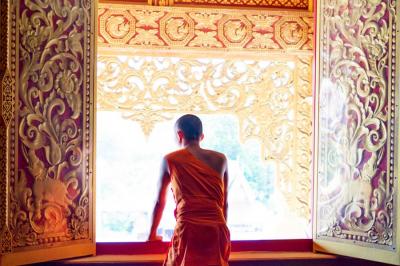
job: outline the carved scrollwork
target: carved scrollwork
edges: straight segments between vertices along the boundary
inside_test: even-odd
[[[389,47],[395,47],[396,31],[395,15],[397,11],[395,1],[355,1],[347,3],[336,1],[323,1],[321,8],[324,28],[322,32],[323,40],[321,59],[322,67],[320,82],[320,122],[318,192],[318,215],[317,234],[319,238],[355,240],[390,249],[394,246],[393,227],[395,223],[395,183],[393,175],[394,153],[394,79],[389,75],[388,67],[395,74],[395,52]]]
[[[88,153],[91,143],[87,127],[92,115],[87,108],[90,98],[91,81],[90,76],[90,23],[91,5],[85,1],[22,1],[20,5],[20,9],[16,34],[19,34],[19,43],[12,50],[12,55],[16,54],[15,49],[19,50],[18,64],[18,106],[15,129],[11,133],[11,138],[18,137],[15,153],[11,146],[12,158],[16,155],[17,161],[11,160],[12,176],[9,186],[10,202],[9,228],[11,232],[13,247],[22,247],[76,239],[89,239],[89,204],[90,199]]]
[[[277,163],[277,186],[285,196],[292,210],[302,217],[310,220],[310,209],[309,196],[311,183],[310,178],[311,155],[310,151],[311,135],[311,68],[312,56],[297,57],[293,62],[261,60],[248,57],[246,61],[231,59],[194,59],[178,57],[148,57],[144,56],[124,57],[116,55],[100,55],[98,59],[98,85],[97,96],[98,110],[121,111],[123,116],[140,124],[144,133],[149,135],[155,124],[172,118],[177,114],[191,112],[207,114],[222,113],[229,113],[238,117],[240,128],[240,136],[243,141],[253,138],[259,140],[261,145],[261,157]],[[271,116],[275,119],[264,119]]]

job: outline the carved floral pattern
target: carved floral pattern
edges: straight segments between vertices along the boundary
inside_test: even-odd
[[[9,196],[10,200],[9,213],[9,225],[13,248],[77,239],[90,239],[90,220],[89,206],[91,202],[90,176],[91,172],[90,157],[91,142],[89,126],[93,112],[88,107],[93,84],[91,78],[90,62],[93,58],[90,49],[91,39],[91,3],[86,1],[19,1],[19,17],[13,16],[18,23],[12,22],[11,41],[11,62],[12,76],[18,71],[17,86],[18,94],[15,117],[12,121],[10,133],[10,171]],[[17,33],[19,37],[19,43],[12,43]]]
[[[98,55],[98,77],[97,98],[98,110],[105,110],[122,112],[123,116],[139,123],[147,136],[156,123],[170,119],[177,114],[191,112],[207,114],[218,113],[229,113],[238,117],[240,126],[240,136],[243,142],[251,138],[260,140],[262,158],[276,162],[277,168],[277,188],[283,192],[291,209],[300,216],[310,220],[310,207],[309,196],[311,183],[310,176],[311,154],[311,96],[311,68],[312,56],[297,57],[292,61],[263,60],[248,56],[245,61],[238,59],[195,59],[176,57],[148,57],[144,56],[126,57],[117,54],[111,55]]]
[[[396,27],[395,14],[399,12],[396,8],[396,1],[391,0],[383,1],[322,1],[321,11],[322,17],[321,65],[319,109],[320,114],[319,123],[319,151],[317,217],[317,237],[323,239],[340,240],[353,240],[389,249],[394,248],[394,226],[396,222],[395,201],[396,181],[394,177],[394,142],[395,52]]]
[[[98,41],[100,46],[112,47],[161,47],[168,48],[181,47],[200,48],[214,48],[221,49],[232,48],[236,49],[277,51],[284,52],[288,49],[299,51],[312,51],[313,35],[313,18],[312,13],[295,11],[288,13],[272,11],[241,11],[240,14],[231,10],[215,9],[199,9],[164,7],[145,7],[137,5],[100,4]]]

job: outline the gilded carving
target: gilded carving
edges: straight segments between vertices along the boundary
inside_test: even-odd
[[[146,7],[134,5],[126,5],[110,4],[104,5],[100,4],[99,21],[100,26],[98,36],[100,46],[113,47],[144,47],[187,48],[191,49],[198,48],[213,48],[224,49],[228,48],[245,49],[285,52],[289,50],[309,52],[313,50],[313,13],[295,11],[288,13],[272,11],[241,11],[239,15],[236,11],[220,9],[203,9],[163,7]],[[107,22],[111,25],[106,27]]]
[[[223,45],[217,38],[217,33],[215,32],[205,32],[200,30],[196,30],[196,37],[189,43],[189,47],[198,47],[211,48],[215,48],[215,47],[219,48],[223,47]]]
[[[311,152],[311,123],[312,105],[311,76],[312,55],[297,57],[288,62],[276,60],[262,60],[249,55],[245,61],[238,59],[194,59],[178,57],[162,57],[130,56],[121,57],[117,52],[113,55],[104,55],[100,54],[98,60],[98,79],[97,98],[98,110],[121,111],[123,116],[140,124],[144,133],[148,136],[155,124],[172,118],[174,114],[192,112],[208,114],[218,112],[234,114],[239,118],[241,140],[245,141],[252,138],[261,141],[261,157],[276,162],[278,171],[277,186],[284,194],[292,210],[301,216],[310,219],[310,207],[309,196],[311,183],[310,176]],[[266,120],[265,117],[275,117]]]
[[[126,11],[121,11],[117,11],[109,12],[100,17],[99,22],[99,27],[101,31],[105,33],[103,36],[108,42],[112,41],[120,43],[127,43],[136,33],[135,27],[136,21],[134,17],[130,13]]]
[[[225,46],[230,47],[230,46],[235,47],[241,47],[245,46],[250,39],[251,38],[252,26],[249,20],[242,16],[225,16],[217,23],[218,30],[218,34]]]
[[[338,1],[323,1],[321,6],[322,16],[322,33],[320,90],[319,94],[320,130],[318,143],[319,149],[317,216],[317,238],[340,241],[350,240],[365,245],[392,250],[396,244],[394,240],[394,226],[396,222],[396,198],[397,182],[394,178],[394,144],[395,90],[394,86],[396,34],[396,1],[392,0],[382,1],[357,1],[346,3]]]
[[[13,79],[11,78],[10,73],[7,68],[2,79],[1,88],[2,95],[1,100],[1,113],[2,117],[0,119],[0,186],[0,215],[1,213],[0,222],[0,253],[4,253],[11,252],[12,248],[11,241],[11,234],[9,230],[7,218],[8,216],[8,186],[9,182],[8,151],[8,135],[10,122],[14,117],[14,107],[15,103],[14,96],[14,92],[15,88]]]
[[[133,39],[128,43],[131,44],[145,46],[163,46],[164,42],[161,40],[157,34],[157,30],[147,30],[140,28],[137,29],[137,34],[134,39]]]
[[[149,0],[147,1],[149,5],[160,6],[169,6],[174,4],[174,0]]]
[[[9,17],[9,2],[1,0],[0,3],[0,27],[0,103],[0,254],[8,253],[12,251],[12,243],[11,236],[8,225],[8,189],[9,177],[8,156],[7,152],[9,147],[8,142],[8,135],[10,122],[13,117],[14,101],[14,92],[13,88],[14,84],[14,80],[11,76],[8,57],[8,50]]]
[[[1,236],[0,241],[1,248],[0,251],[3,254],[12,252],[12,244],[11,246],[12,241],[12,237],[8,227],[4,226],[1,230],[0,235]]]
[[[8,154],[10,169],[10,181],[7,185],[10,203],[8,207],[9,216],[8,221],[13,248],[31,246],[77,239],[90,239],[90,219],[89,207],[91,200],[90,192],[91,156],[90,152],[92,145],[90,124],[93,114],[90,106],[93,84],[90,65],[93,58],[90,47],[93,29],[90,21],[93,11],[90,4],[84,1],[20,1],[17,13],[16,6],[12,6],[12,14],[10,41],[11,70],[9,77],[3,80],[2,103],[4,121],[10,122]],[[105,27],[114,32],[113,38],[123,38],[124,33],[129,34],[124,23],[116,16],[105,21]],[[18,104],[14,107],[14,92],[16,92]]]
[[[15,92],[15,83],[10,74],[10,70],[6,70],[6,71],[3,77],[1,85],[2,87],[2,101],[1,99],[2,107],[1,105],[2,110],[1,115],[2,113],[2,119],[3,119],[6,126],[7,128],[10,123],[11,119],[13,118],[14,114]]]
[[[312,121],[313,107],[310,102],[313,98],[312,91],[312,73],[313,57],[299,56],[297,65],[298,69],[296,73],[295,79],[297,82],[297,99],[296,99],[298,111],[296,117],[296,125],[297,129],[295,138],[297,140],[295,148],[296,164],[295,171],[290,173],[293,178],[288,178],[288,176],[282,176],[282,178],[287,178],[286,184],[289,184],[295,188],[296,193],[290,196],[290,202],[299,208],[298,212],[304,217],[310,214],[309,205],[296,203],[301,199],[308,199],[311,191],[310,179],[306,178],[312,176],[311,170],[312,160],[310,154],[310,147],[312,147],[311,136],[312,138]]]
[[[0,80],[2,80],[7,68],[8,68],[8,59],[7,61],[8,55],[8,24],[9,26],[8,19],[8,11],[9,13],[8,5],[8,1],[4,0],[0,0],[0,22],[2,26],[3,27],[0,27],[0,51],[1,56],[0,63]]]
[[[276,26],[276,29],[278,33],[276,36],[277,41],[282,45],[288,47],[286,48],[291,48],[298,49],[306,43],[308,39],[307,30],[308,32],[308,25],[303,21],[296,18],[288,18],[279,21]]]
[[[160,19],[160,34],[164,41],[169,45],[184,46],[188,43],[189,40],[193,38],[194,34],[194,21],[188,15],[183,13],[182,14],[176,13],[177,14],[170,13]]]
[[[8,184],[7,149],[7,134],[8,128],[5,123],[4,119],[0,119],[0,215],[0,254],[7,253],[12,251],[12,247],[11,234],[8,227],[7,216],[8,218],[8,199],[7,194],[8,190],[7,188]]]
[[[196,11],[198,12],[190,12],[189,14],[196,22],[195,28],[199,30],[205,29],[216,30],[217,30],[217,21],[219,21],[223,16],[223,14],[204,12],[200,12]]]
[[[144,27],[157,28],[159,19],[166,13],[162,11],[157,12],[156,10],[144,9],[142,10],[135,10],[134,14],[137,19],[137,26],[140,27]]]

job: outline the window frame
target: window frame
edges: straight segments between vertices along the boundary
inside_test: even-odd
[[[261,251],[274,252],[314,252],[314,242],[312,237],[307,239],[282,239],[260,240],[245,240],[231,241],[231,252]],[[130,255],[161,254],[166,254],[170,246],[170,242],[96,242],[96,255]],[[312,44],[313,43],[314,48],[312,54],[313,58],[312,63],[312,82],[313,104],[312,109],[313,113],[312,120],[312,137],[311,152],[314,153],[315,141],[315,118],[315,107],[316,100],[315,96],[316,72],[316,60],[317,52],[315,48],[317,44],[316,32],[317,30],[317,0],[310,0],[311,6],[310,10],[314,18],[314,23],[313,27],[314,31]],[[313,160],[311,165],[311,189],[310,194],[311,217],[314,217],[314,197],[314,190],[313,192],[315,173],[315,162]],[[102,3],[106,3],[108,1],[103,0]],[[312,161],[314,156],[312,153],[311,157]],[[314,227],[313,222],[311,227]]]

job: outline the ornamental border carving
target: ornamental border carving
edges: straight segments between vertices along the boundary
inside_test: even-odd
[[[9,10],[9,2],[6,0],[0,0],[0,25],[3,25],[0,28],[0,104],[0,254],[8,253],[12,251],[12,245],[11,236],[8,225],[8,187],[9,181],[8,152],[9,145],[8,138],[8,134],[10,126],[10,121],[13,117],[14,103],[14,80],[11,75],[9,68],[8,55],[8,46],[9,18],[8,14]]]
[[[163,7],[136,5],[100,4],[98,19],[100,26],[98,30],[98,47],[129,48],[185,49],[196,50],[200,49],[262,51],[281,53],[293,52],[300,53],[313,53],[313,35],[314,29],[312,12],[302,11],[274,11],[252,10],[241,10],[240,14],[233,10],[225,9],[214,9],[178,7]],[[174,21],[167,28],[166,21],[172,18],[181,18]],[[224,23],[232,20],[237,23],[232,23],[226,28]],[[109,31],[113,28],[113,36]],[[137,23],[130,23],[133,19]],[[185,33],[185,38],[180,37]]]

